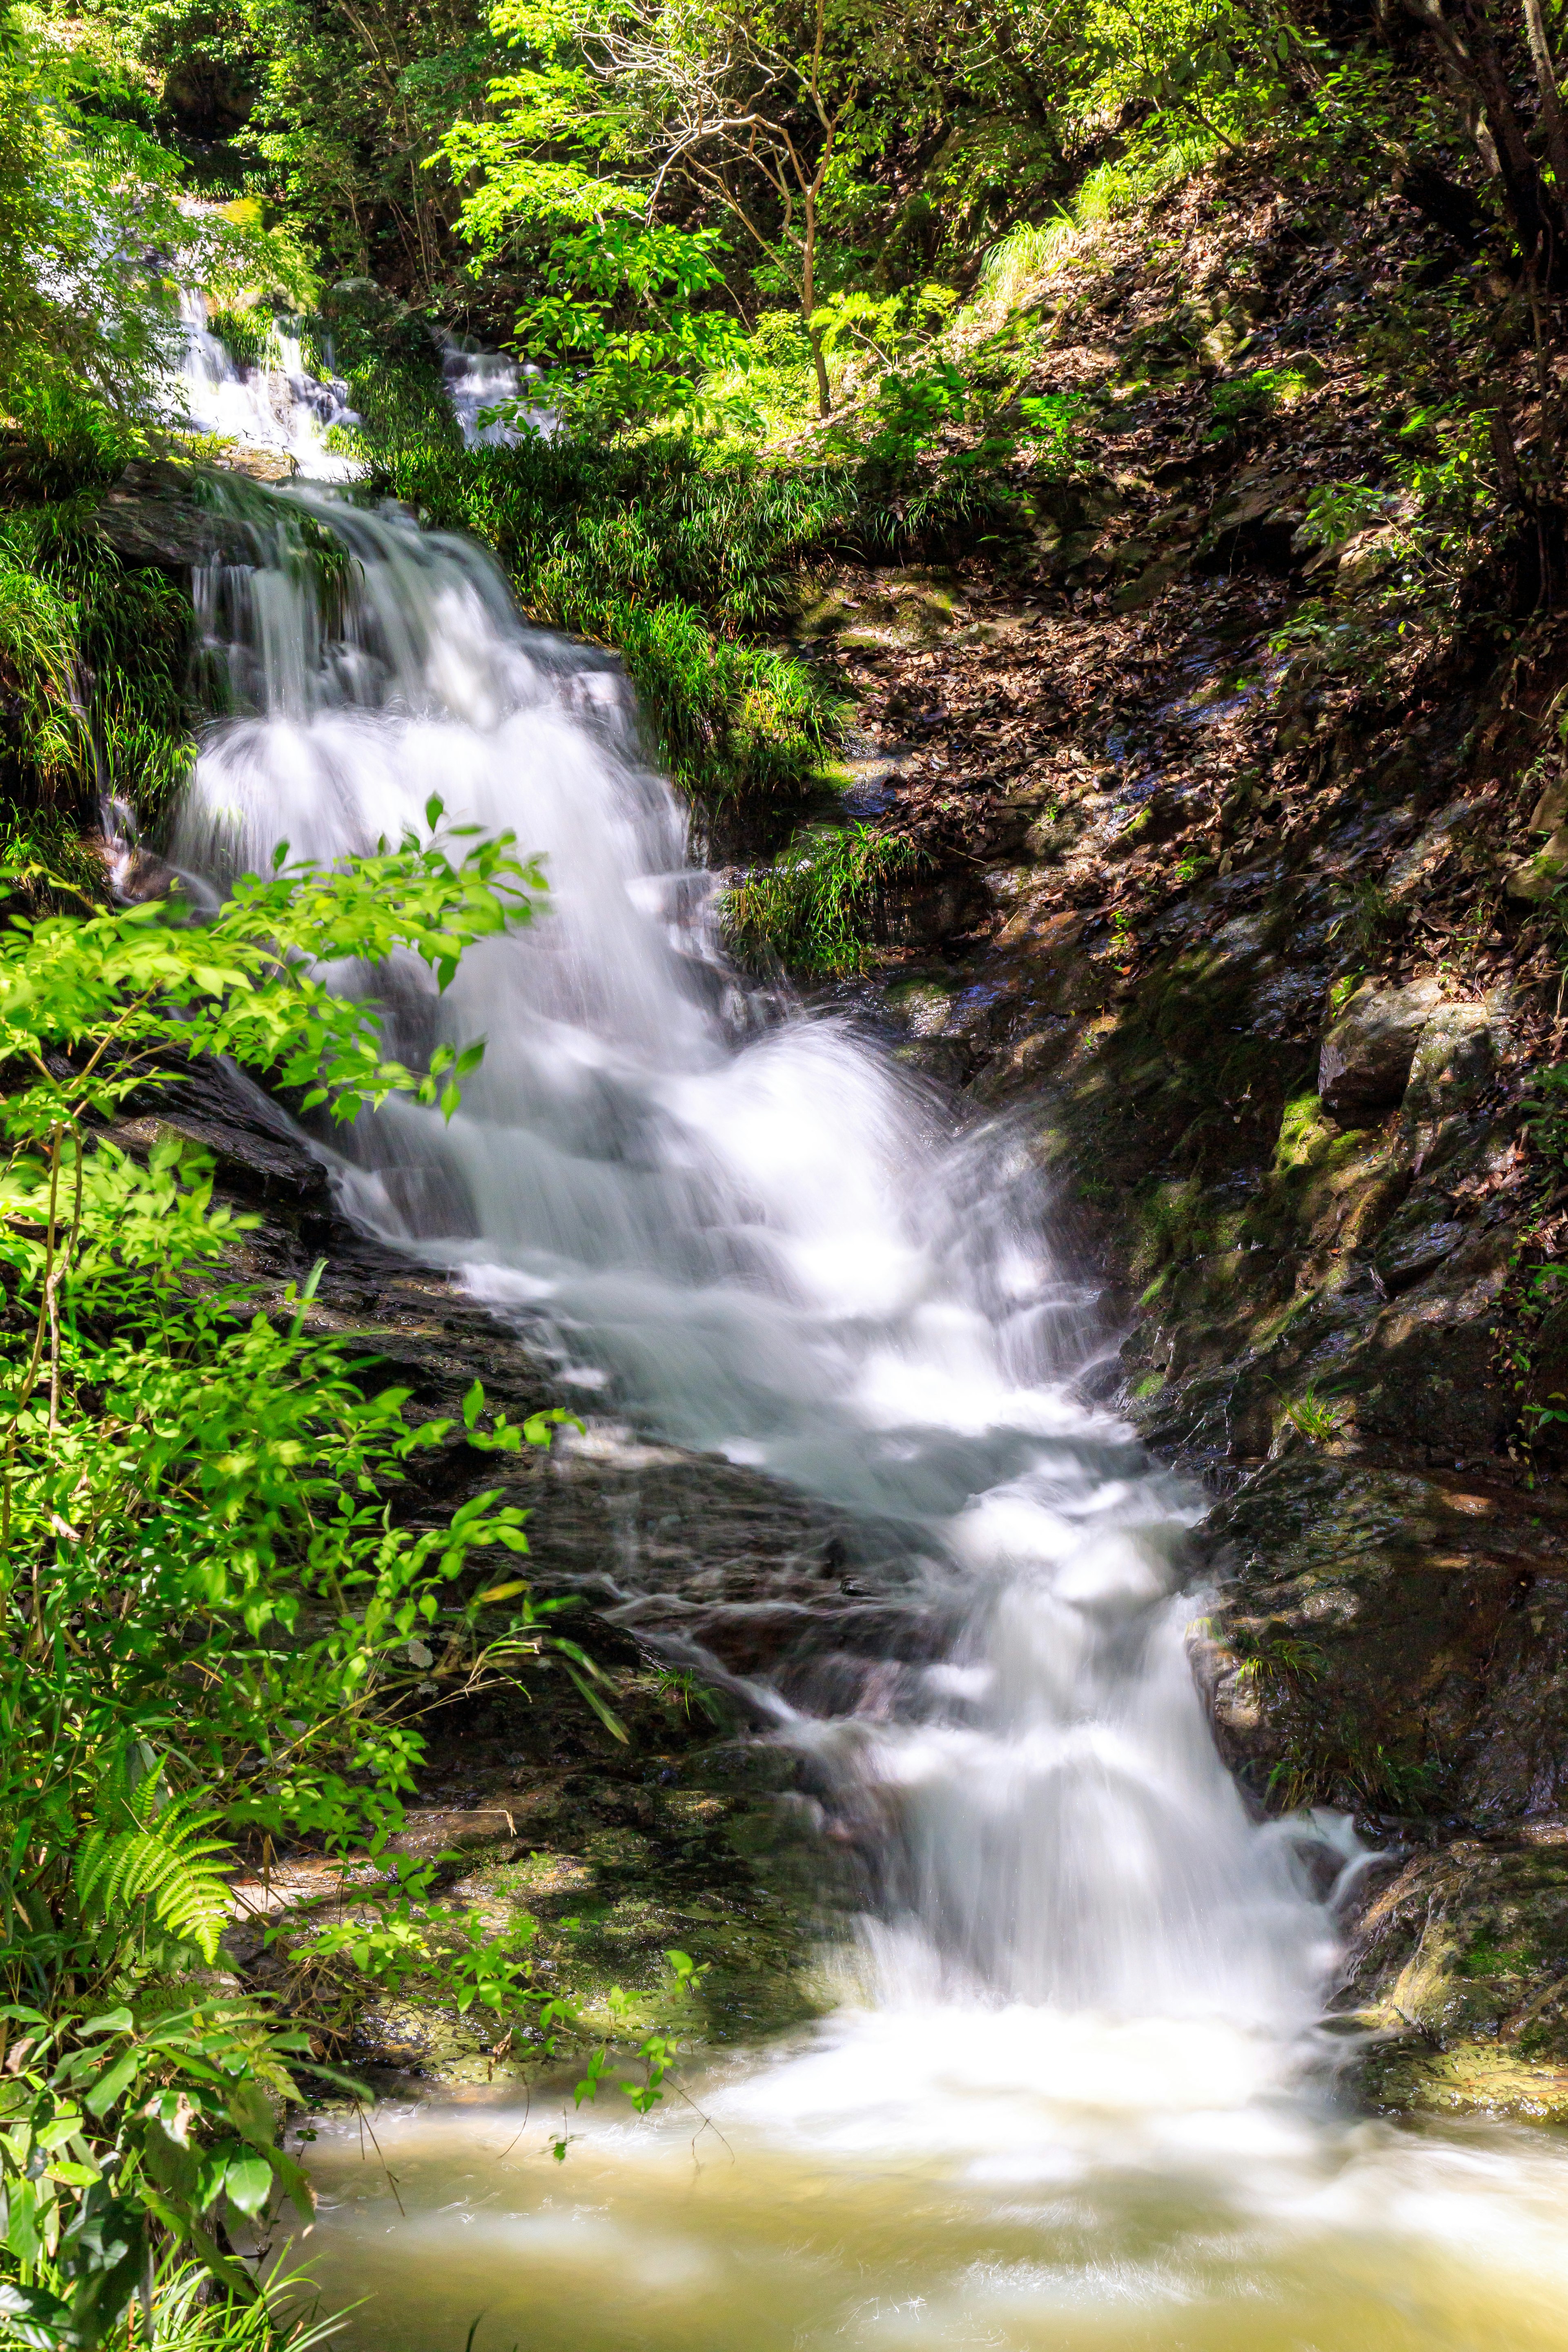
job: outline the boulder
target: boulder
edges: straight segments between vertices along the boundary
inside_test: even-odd
[[[1483,1002],[1446,1002],[1436,1007],[1420,1034],[1401,1107],[1402,1124],[1417,1174],[1443,1164],[1474,1139],[1476,1102],[1495,1077],[1508,1049],[1511,1010],[1504,991],[1492,991]]]
[[[1403,1098],[1420,1037],[1441,998],[1441,983],[1429,978],[1395,989],[1367,982],[1358,990],[1323,1039],[1320,1057],[1319,1094],[1334,1118],[1390,1108]]]
[[[1334,585],[1337,593],[1352,596],[1384,578],[1393,569],[1405,551],[1405,534],[1395,525],[1384,525],[1354,533],[1340,549],[1336,562]]]
[[[1542,792],[1531,818],[1530,831],[1548,835],[1543,846],[1511,868],[1504,882],[1507,896],[1520,904],[1540,904],[1551,897],[1568,874],[1568,784],[1556,778]]]
[[[246,562],[252,554],[238,519],[212,505],[204,477],[195,469],[168,460],[134,460],[103,496],[91,519],[96,534],[127,564],[184,572],[213,561]]]

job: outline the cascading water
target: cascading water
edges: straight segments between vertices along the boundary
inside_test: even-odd
[[[305,363],[300,339],[280,318],[267,323],[268,364],[239,365],[221,338],[211,331],[208,300],[198,288],[183,288],[178,298],[184,348],[179,373],[180,399],[184,415],[195,429],[288,461],[298,477],[314,482],[347,482],[363,469],[359,458],[329,446],[327,436],[333,426],[357,426],[362,420],[349,404],[349,385],[338,376],[317,376]],[[443,384],[465,446],[512,444],[519,438],[518,428],[489,412],[521,400],[525,381],[539,374],[503,354],[461,347],[449,338],[443,345]],[[552,413],[540,406],[526,412],[533,430],[547,435],[553,427]]]
[[[750,998],[716,950],[710,883],[689,866],[674,798],[641,761],[619,672],[598,656],[523,630],[483,558],[396,519],[314,504],[354,559],[353,593],[330,615],[287,548],[288,505],[256,565],[208,575],[201,612],[241,710],[206,741],[172,854],[212,880],[268,860],[277,841],[330,858],[416,825],[433,792],[453,819],[512,831],[548,865],[550,907],[529,930],[473,950],[442,999],[415,966],[386,976],[394,1046],[407,1056],[483,1033],[488,1057],[451,1124],[402,1103],[361,1124],[339,1181],[352,1213],[383,1236],[442,1265],[551,1346],[565,1373],[653,1433],[764,1469],[893,1533],[899,1606],[956,1628],[941,1664],[889,1664],[845,1712],[765,1686],[756,1696],[877,1851],[882,1895],[838,2011],[805,2043],[712,2067],[696,2088],[722,2137],[694,2176],[689,2116],[593,2124],[562,2174],[470,2111],[384,2119],[405,2221],[352,2139],[317,2149],[331,2192],[321,2273],[334,2296],[375,2295],[363,2340],[396,2348],[454,2342],[482,2306],[535,2347],[930,2346],[1563,2347],[1554,2162],[1502,2142],[1424,2145],[1334,2116],[1302,2063],[1336,1948],[1330,1910],[1308,1891],[1301,1856],[1349,1863],[1354,1842],[1327,1824],[1255,1825],[1215,1756],[1184,1655],[1179,1558],[1188,1502],[1071,1383],[1093,1342],[1085,1299],[1053,1263],[1039,1190],[1005,1132],[952,1134],[950,1114],[842,1020],[779,1015]],[[1485,2255],[1507,2210],[1508,2289]]]
[[[324,435],[333,425],[357,425],[359,418],[348,405],[348,387],[340,379],[317,379],[304,365],[299,341],[274,322],[270,328],[278,365],[240,369],[220,338],[210,331],[208,303],[200,289],[184,289],[179,299],[185,350],[181,373],[185,411],[195,428],[289,459],[301,475],[320,480],[346,480],[357,470],[354,459],[329,448]]]
[[[442,344],[443,375],[447,398],[467,446],[510,446],[520,438],[518,428],[502,411],[515,415],[517,404],[523,401],[524,386],[541,374],[537,367],[520,363],[505,354],[469,347],[448,336]],[[553,426],[553,414],[540,405],[525,410],[529,424],[535,432],[548,434]]]

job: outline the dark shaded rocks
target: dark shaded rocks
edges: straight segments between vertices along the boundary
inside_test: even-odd
[[[205,1057],[171,1071],[163,1082],[151,1081],[127,1101],[127,1113],[110,1131],[110,1139],[138,1157],[169,1136],[189,1142],[211,1155],[219,1185],[247,1204],[326,1207],[330,1183],[330,1156],[315,1148],[268,1095],[242,1073],[223,1062]]]
[[[1373,1258],[1376,1273],[1385,1290],[1392,1295],[1414,1286],[1449,1257],[1467,1235],[1468,1227],[1450,1218],[1431,1218],[1427,1204],[1422,1203],[1414,1218],[1394,1219],[1379,1238]]]
[[[1421,1034],[1442,996],[1441,982],[1423,979],[1402,988],[1385,988],[1369,981],[1358,990],[1323,1039],[1319,1066],[1319,1093],[1326,1108],[1337,1118],[1386,1109],[1400,1102],[1406,1087]]]
[[[202,503],[201,477],[192,468],[163,460],[133,461],[105,494],[92,516],[92,529],[124,562],[183,572],[216,559],[239,562],[250,560],[247,543],[237,521]]]

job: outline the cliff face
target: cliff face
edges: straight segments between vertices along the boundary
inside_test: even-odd
[[[1021,570],[841,576],[805,626],[858,700],[868,736],[851,793],[925,854],[920,875],[882,906],[882,964],[868,993],[910,1060],[1021,1127],[1107,1282],[1121,1348],[1108,1386],[1152,1445],[1203,1479],[1215,1501],[1195,1538],[1214,1601],[1194,1639],[1221,1746],[1259,1805],[1348,1807],[1383,1846],[1342,1999],[1379,2029],[1368,2078],[1389,2101],[1568,2114],[1568,2000],[1557,2001],[1568,1953],[1568,1502],[1554,1439],[1568,1382],[1568,1312],[1554,1307],[1562,1145],[1541,1074],[1562,1054],[1560,625],[1518,547],[1500,543],[1444,583],[1398,521],[1405,404],[1386,362],[1389,324],[1455,266],[1392,200],[1373,219],[1301,213],[1238,185],[1189,189],[1064,267],[1041,297],[1053,320],[1040,388],[1100,387],[1102,423],[1087,468]],[[1325,485],[1351,482],[1395,520],[1324,541]],[[1460,310],[1489,366],[1507,368],[1507,340],[1478,277]],[[1248,411],[1243,394],[1260,372],[1296,390]]]

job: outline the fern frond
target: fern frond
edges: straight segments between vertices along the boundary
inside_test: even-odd
[[[169,1933],[195,1945],[210,1966],[216,1959],[230,1899],[225,1871],[231,1853],[226,1840],[209,1834],[222,1815],[202,1808],[202,1793],[175,1798],[161,1791],[161,1767],[148,1771],[132,1784],[122,1768],[113,1775],[101,1801],[100,1821],[79,1843],[74,1866],[76,1891],[84,1914],[107,1918],[142,1903]]]

